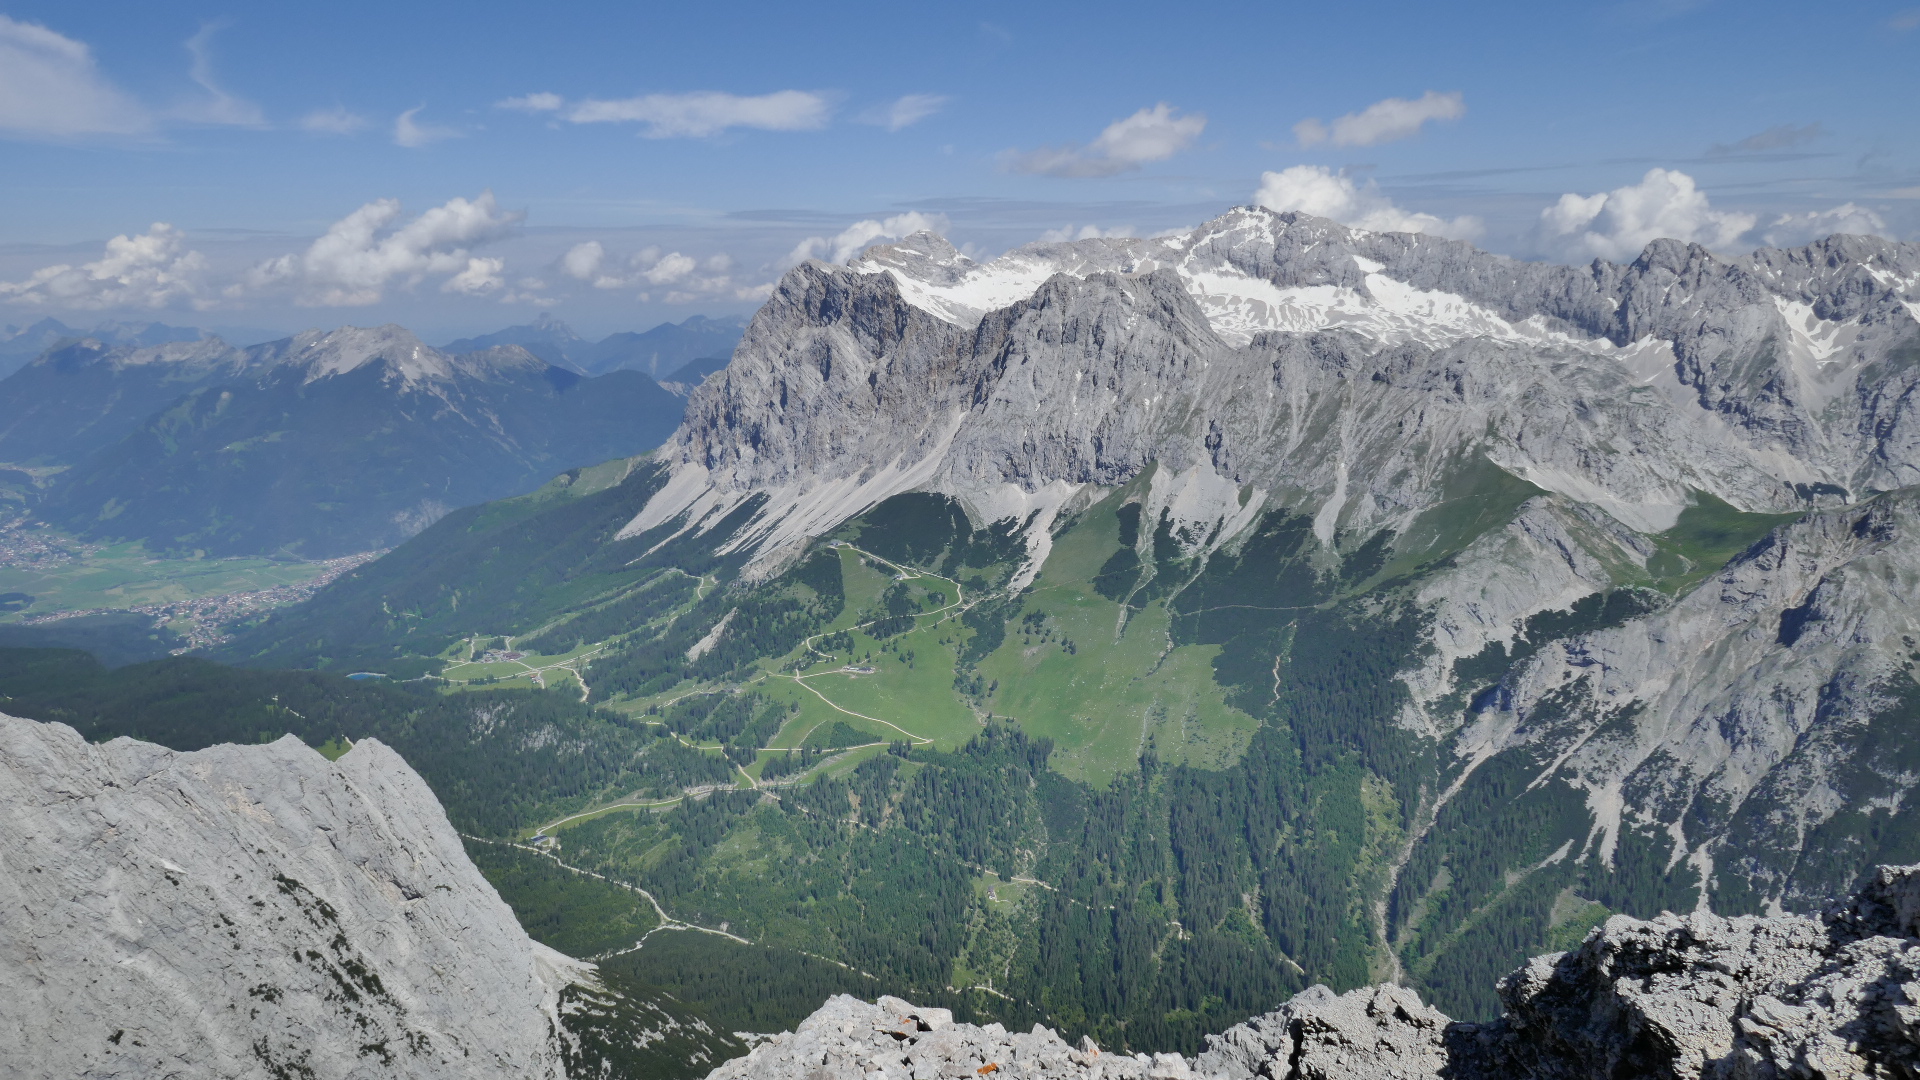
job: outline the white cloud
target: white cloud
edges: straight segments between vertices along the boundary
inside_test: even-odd
[[[883,127],[890,131],[898,131],[914,124],[938,112],[950,99],[947,95],[925,94],[908,94],[887,105],[867,110],[860,115],[860,122]]]
[[[832,109],[824,95],[796,90],[784,90],[755,97],[712,91],[677,94],[654,94],[619,100],[586,100],[567,109],[566,118],[574,123],[637,122],[648,125],[642,134],[650,138],[711,136],[735,127],[782,131],[812,130],[824,127]]]
[[[695,260],[678,252],[672,252],[659,258],[653,266],[643,271],[641,275],[649,284],[656,285],[676,284],[687,280],[699,266]]]
[[[1089,145],[1067,144],[1002,155],[1005,166],[1015,172],[1064,177],[1104,177],[1140,168],[1144,164],[1165,160],[1190,147],[1205,129],[1207,118],[1198,112],[1179,116],[1179,111],[1163,102],[1110,124]]]
[[[1039,238],[1040,242],[1052,243],[1101,238],[1122,238],[1139,236],[1137,230],[1130,224],[1107,229],[1091,224],[1084,225],[1076,229],[1070,224],[1065,226],[1043,232]]]
[[[401,113],[395,120],[393,140],[396,145],[409,148],[415,148],[446,139],[462,137],[464,133],[454,128],[417,123],[413,118],[425,108],[421,105]]]
[[[671,287],[666,303],[685,303],[697,299],[731,298],[742,299],[764,298],[772,284],[743,286],[730,275],[734,260],[726,253],[717,253],[700,260],[677,251],[662,253],[658,247],[646,247],[621,261],[610,258],[602,243],[588,240],[573,246],[559,259],[559,267],[567,276],[600,289]],[[653,297],[647,291],[637,295],[644,303]]]
[[[253,267],[243,282],[226,290],[229,296],[274,289],[292,289],[298,303],[316,306],[357,306],[379,302],[386,284],[397,279],[410,286],[430,274],[451,274],[462,284],[444,286],[460,292],[490,280],[496,288],[504,266],[500,260],[472,258],[469,247],[504,237],[524,215],[500,210],[490,190],[471,200],[456,197],[396,229],[388,229],[400,215],[400,202],[390,198],[367,203],[333,225],[303,253],[285,255]]]
[[[180,117],[193,122],[259,128],[267,127],[263,113],[257,105],[229,93],[216,82],[212,69],[211,38],[226,24],[219,22],[209,22],[184,43],[192,59],[188,75],[207,95],[204,100],[191,102],[177,111]]]
[[[466,268],[444,282],[441,287],[442,292],[478,295],[504,288],[504,259],[492,257],[468,257]]]
[[[822,258],[835,263],[845,263],[869,245],[880,239],[899,239],[920,231],[943,233],[950,225],[945,215],[928,215],[917,212],[908,212],[882,220],[870,219],[857,222],[833,237],[810,237],[795,247],[786,260],[788,266],[796,265],[810,258]]]
[[[1277,172],[1264,172],[1254,201],[1276,211],[1296,211],[1327,218],[1367,231],[1425,233],[1465,240],[1479,234],[1483,226],[1477,217],[1463,216],[1448,220],[1430,214],[1403,210],[1382,194],[1370,180],[1364,187],[1355,183],[1352,178],[1315,165],[1299,165]]]
[[[1429,121],[1459,119],[1467,112],[1460,92],[1439,93],[1428,91],[1418,100],[1390,98],[1374,103],[1358,113],[1345,114],[1326,126],[1315,118],[1303,120],[1294,126],[1294,132],[1301,146],[1312,146],[1325,142],[1338,146],[1372,146],[1414,136]]]
[[[600,269],[605,258],[605,248],[597,241],[587,241],[575,245],[567,251],[561,260],[561,267],[569,276],[581,281],[590,281],[599,276]]]
[[[521,96],[508,98],[496,103],[495,107],[517,111],[532,113],[549,112],[557,111],[563,107],[565,101],[560,95],[549,92],[536,92]]]
[[[299,122],[302,129],[311,133],[320,134],[345,135],[352,134],[367,127],[369,122],[363,117],[350,111],[342,106],[335,106],[329,109],[316,109],[304,116]]]
[[[57,138],[93,135],[140,134],[151,127],[147,112],[100,74],[88,46],[37,24],[20,22],[0,14],[0,131],[26,137]]]
[[[186,249],[183,233],[169,225],[156,222],[144,235],[119,235],[108,241],[102,259],[79,266],[61,265],[45,267],[21,282],[0,282],[0,295],[6,302],[56,308],[104,309],[109,308],[161,308],[184,302],[206,307],[199,299],[205,263],[200,253]]]
[[[1875,211],[1850,202],[1822,211],[1812,211],[1799,214],[1781,214],[1766,227],[1762,240],[1767,246],[1780,247],[1800,245],[1838,233],[1889,236],[1887,224]]]
[[[1734,244],[1757,223],[1756,215],[1713,210],[1705,193],[1698,190],[1693,179],[1684,173],[1654,167],[1636,184],[1589,196],[1568,193],[1541,213],[1542,232],[1549,247],[1564,255],[1595,256],[1615,261],[1633,258],[1653,239],[1668,238],[1724,249]]]

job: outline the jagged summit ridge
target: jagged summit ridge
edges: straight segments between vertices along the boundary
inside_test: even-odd
[[[92,746],[69,727],[0,716],[0,976],[0,1072],[22,1077],[163,1075],[438,1076],[561,1076],[556,1030],[560,991],[586,969],[532,942],[470,861],[431,791],[389,748],[368,739],[331,764],[290,736],[268,746],[220,746],[185,754],[124,738]]]
[[[1499,983],[1505,1014],[1492,1024],[1453,1023],[1403,986],[1379,985],[1338,994],[1316,985],[1269,1013],[1209,1037],[1198,1056],[1109,1054],[1084,1039],[1076,1048],[1039,1024],[1028,1034],[953,1022],[949,1013],[886,997],[872,1004],[837,995],[803,1023],[714,1071],[710,1080],[841,1080],[946,1076],[1075,1077],[1127,1080],[1580,1080],[1779,1080],[1912,1076],[1920,1062],[1920,867],[1880,867],[1850,902],[1819,915],[1723,918],[1705,912],[1643,921],[1615,915],[1571,952],[1539,956]]]
[[[1745,510],[1777,512],[1920,480],[1920,428],[1899,403],[1917,376],[1910,347],[1920,326],[1911,292],[1920,277],[1920,246],[1853,237],[1728,260],[1691,245],[1657,241],[1634,264],[1573,267],[1519,262],[1436,237],[1362,232],[1306,216],[1241,207],[1181,237],[1033,245],[977,265],[931,235],[872,250],[846,269],[813,262],[792,270],[754,321],[728,369],[691,395],[685,424],[666,452],[676,477],[626,531],[630,536],[684,515],[689,528],[708,528],[757,493],[768,500],[729,544],[771,557],[897,492],[922,488],[954,494],[978,513],[1032,514],[1040,532],[1062,500],[1048,488],[1120,484],[1155,462],[1173,478],[1199,469],[1264,502],[1313,508],[1324,536],[1404,527],[1439,500],[1446,475],[1481,457],[1541,488],[1596,507],[1638,532],[1662,531],[1703,491]],[[1192,523],[1203,534],[1231,508],[1214,505]]]
[[[87,337],[48,351],[29,365],[73,367],[100,364],[112,368],[151,367],[171,369],[176,377],[202,376],[216,371],[232,375],[259,373],[282,366],[304,369],[307,382],[348,373],[371,363],[384,363],[392,376],[405,385],[448,381],[462,376],[483,378],[492,373],[545,368],[545,363],[519,345],[503,345],[462,353],[451,353],[426,345],[410,331],[394,323],[372,328],[345,326],[330,330],[311,329],[289,338],[238,349],[215,336],[148,346],[112,345]]]

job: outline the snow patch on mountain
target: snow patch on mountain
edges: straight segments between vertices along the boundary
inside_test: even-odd
[[[1267,331],[1302,332],[1345,329],[1387,346],[1412,342],[1436,347],[1475,337],[1616,351],[1606,340],[1568,334],[1537,315],[1515,323],[1454,293],[1418,288],[1385,273],[1385,263],[1354,254],[1349,261],[1365,275],[1358,287],[1337,284],[1283,285],[1246,272],[1218,254],[1211,241],[1230,238],[1237,243],[1275,242],[1271,224],[1259,216],[1234,213],[1224,218],[1235,226],[1200,235],[1148,239],[1098,238],[1072,243],[1035,243],[983,263],[972,262],[930,233],[912,237],[912,258],[885,247],[873,249],[849,265],[855,272],[892,275],[905,301],[957,326],[974,327],[986,313],[1028,299],[1056,273],[1082,279],[1097,271],[1142,274],[1166,267],[1177,272],[1221,339],[1235,346],[1247,345],[1255,334]],[[928,250],[941,250],[937,260],[923,257]]]

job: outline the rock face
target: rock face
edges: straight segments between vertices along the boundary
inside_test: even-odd
[[[1106,1054],[1084,1041],[1077,1049],[1038,1025],[1030,1035],[952,1022],[945,1010],[924,1010],[892,997],[871,1004],[836,996],[799,1026],[712,1072],[710,1080],[838,1080],[972,1076],[1267,1080],[1757,1080],[1920,1076],[1920,867],[1882,867],[1849,904],[1821,915],[1723,918],[1704,913],[1644,921],[1616,915],[1572,952],[1538,957],[1500,983],[1506,1013],[1493,1024],[1454,1024],[1408,989],[1384,984],[1339,995],[1317,985],[1271,1012],[1211,1037],[1199,1056]]]
[[[290,736],[267,746],[220,746],[185,754],[123,738],[93,746],[68,727],[0,716],[0,986],[0,1073],[13,1077],[219,1076],[224,1077],[560,1077],[559,1005],[563,989],[591,969],[532,942],[473,864],[426,784],[388,748],[368,739],[331,764]]]
[[[1591,845],[1611,857],[1628,834],[1657,837],[1662,857],[1687,861],[1718,909],[1753,909],[1745,890],[1802,911],[1828,903],[1862,867],[1878,858],[1913,858],[1899,829],[1873,828],[1872,816],[1897,810],[1914,777],[1899,761],[1912,734],[1914,643],[1920,640],[1920,615],[1904,599],[1920,588],[1920,492],[1909,488],[1859,506],[1818,511],[1772,532],[1684,597],[1640,619],[1550,645],[1504,681],[1502,707],[1483,711],[1459,737],[1463,754],[1502,748],[1531,751],[1545,761],[1566,754],[1560,775],[1584,796],[1593,813]]]
[[[1033,245],[979,265],[928,233],[868,253],[846,269],[813,262],[791,271],[750,326],[727,371],[695,391],[670,456],[685,475],[635,522],[635,533],[684,512],[708,526],[757,492],[769,496],[748,535],[775,550],[897,492],[923,487],[954,494],[984,515],[1024,517],[1051,485],[1115,485],[1156,462],[1174,476],[1216,476],[1226,496],[1313,509],[1323,538],[1398,526],[1445,498],[1446,476],[1480,456],[1542,488],[1594,506],[1642,532],[1663,529],[1702,491],[1747,510],[1787,510],[1920,480],[1920,429],[1903,402],[1920,376],[1916,350],[1920,246],[1852,236],[1730,261],[1673,240],[1653,243],[1634,264],[1567,267],[1523,263],[1429,236],[1367,233],[1303,215],[1240,207],[1180,237]],[[1224,506],[1191,505],[1192,521],[1211,526]]]

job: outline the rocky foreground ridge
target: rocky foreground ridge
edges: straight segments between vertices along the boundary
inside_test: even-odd
[[[1818,915],[1720,917],[1704,912],[1645,921],[1615,915],[1573,951],[1537,957],[1499,984],[1505,1014],[1492,1024],[1454,1023],[1407,988],[1382,984],[1338,995],[1317,985],[1273,1011],[1211,1037],[1198,1057],[1106,1053],[1084,1038],[1077,1047],[1037,1024],[1030,1034],[954,1022],[947,1010],[923,1009],[887,996],[872,1004],[837,995],[799,1026],[714,1071],[709,1080],[815,1080],[956,1077],[1077,1077],[1122,1080],[1441,1080],[1618,1080],[1629,1077],[1698,1080],[1775,1080],[1781,1078],[1913,1077],[1920,1074],[1920,866],[1881,867],[1849,903]]]
[[[367,739],[333,763],[290,736],[268,746],[221,745],[186,754],[125,738],[94,746],[69,727],[0,715],[0,1075],[18,1078],[166,1076],[325,1078],[374,1076],[539,1078],[564,1076],[566,990],[591,969],[530,940],[470,860],[432,792],[391,749]]]

